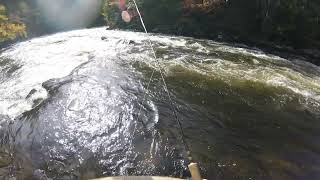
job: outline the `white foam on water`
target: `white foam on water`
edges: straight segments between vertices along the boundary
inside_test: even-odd
[[[10,59],[21,66],[12,76],[1,84],[0,85],[0,113],[9,116],[13,118],[25,111],[30,110],[33,104],[32,100],[25,99],[31,90],[36,89],[41,93],[37,93],[40,98],[45,99],[47,96],[41,86],[42,83],[50,79],[64,77],[71,73],[73,69],[83,63],[90,61],[90,54],[94,54],[96,56],[103,56],[114,55],[115,50],[110,48],[114,46],[115,41],[110,41],[109,44],[101,40],[101,29],[96,29],[88,32],[88,30],[83,30],[61,33],[50,36],[41,37],[17,44],[8,50],[3,52],[0,57]]]
[[[216,48],[215,50],[225,52],[237,54],[249,55],[258,58],[267,59],[271,59],[279,61],[289,61],[285,59],[275,55],[269,54],[267,54],[263,52],[258,50],[248,49],[238,47],[234,47],[225,45],[221,45],[221,46]]]
[[[116,56],[128,58],[124,60],[142,61],[147,63],[154,68],[156,67],[149,51],[147,44],[148,37],[143,33],[121,31],[105,30],[105,28],[77,30],[69,32],[65,32],[43,37],[20,43],[5,51],[0,56],[0,58],[4,58],[13,59],[14,63],[22,66],[0,85],[0,113],[11,117],[15,117],[26,110],[30,110],[33,104],[32,100],[25,99],[32,89],[38,90],[37,99],[45,99],[47,96],[41,86],[42,83],[50,79],[64,77],[71,73],[75,68],[83,63],[90,61],[91,56],[103,58],[107,58]],[[173,56],[166,54],[164,56],[165,61],[159,60],[167,73],[170,72],[170,67],[179,65],[209,76],[223,79],[228,82],[248,80],[253,81],[258,81],[273,86],[281,86],[289,89],[308,98],[319,100],[320,92],[320,80],[319,76],[308,77],[289,67],[301,69],[298,61],[294,64],[286,59],[257,50],[229,46],[225,44],[212,41],[198,40],[190,38],[180,37],[173,37],[151,34],[150,38],[153,43],[161,44],[161,49],[167,47],[168,49],[175,48],[188,51],[183,55],[172,58]],[[246,55],[252,58],[251,64],[244,61],[233,62],[226,59],[206,57],[208,52],[225,52],[235,56],[238,54]],[[142,53],[136,53],[128,54],[132,47],[139,48]],[[277,66],[277,63],[264,65],[264,61],[277,62],[283,66]],[[312,66],[313,71],[320,72],[319,67]],[[193,52],[202,53],[202,56],[195,55]],[[134,45],[130,45],[129,41],[134,41]],[[100,38],[105,37],[104,41]]]

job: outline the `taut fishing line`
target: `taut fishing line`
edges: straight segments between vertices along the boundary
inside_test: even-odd
[[[148,43],[149,46],[152,51],[153,56],[159,69],[160,74],[163,84],[164,89],[166,92],[170,102],[171,109],[174,115],[176,121],[178,125],[180,130],[181,136],[182,141],[186,149],[188,156],[189,160],[192,161],[191,154],[189,147],[185,139],[185,135],[183,130],[181,122],[178,117],[178,115],[173,102],[165,79],[164,76],[163,70],[159,61],[157,58],[153,45],[151,41],[146,27],[142,17],[138,6],[135,0],[132,0],[138,13],[139,17],[140,20],[146,35],[147,35],[147,39]],[[153,69],[152,73],[148,82],[146,91],[144,94],[142,104],[145,102],[146,96],[149,90],[151,82],[155,72],[155,69]],[[142,106],[141,105],[138,114],[138,119],[140,119],[141,112],[142,108]]]

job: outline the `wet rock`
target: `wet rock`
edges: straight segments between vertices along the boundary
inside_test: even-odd
[[[26,97],[26,99],[29,99],[32,95],[36,93],[38,91],[36,89],[32,89]]]

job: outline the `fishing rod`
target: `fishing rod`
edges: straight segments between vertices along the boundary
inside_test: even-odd
[[[181,138],[187,152],[188,157],[191,162],[188,166],[190,172],[193,180],[202,180],[199,169],[197,163],[192,162],[192,158],[190,149],[186,141],[185,134],[182,127],[182,124],[178,116],[177,110],[175,109],[174,104],[169,91],[168,88],[161,65],[157,57],[152,43],[148,32],[136,1],[137,0],[132,0],[134,4],[145,33],[147,36],[148,45],[152,51],[153,57],[155,60],[159,70],[164,89],[169,99],[170,105],[176,121],[180,130]],[[147,92],[149,91],[150,85],[155,72],[155,69],[153,69],[152,73],[148,82],[146,91],[144,94],[143,98],[143,102],[145,101]],[[138,115],[138,119],[140,118],[141,108],[143,107],[140,107]],[[122,17],[124,17],[125,14],[122,13]],[[122,18],[124,19],[126,19],[126,18]]]

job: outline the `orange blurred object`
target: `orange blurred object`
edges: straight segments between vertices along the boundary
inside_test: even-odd
[[[138,13],[134,10],[125,10],[127,11],[122,11],[121,15],[123,20],[124,21],[128,23],[132,20],[132,18],[138,15]]]

